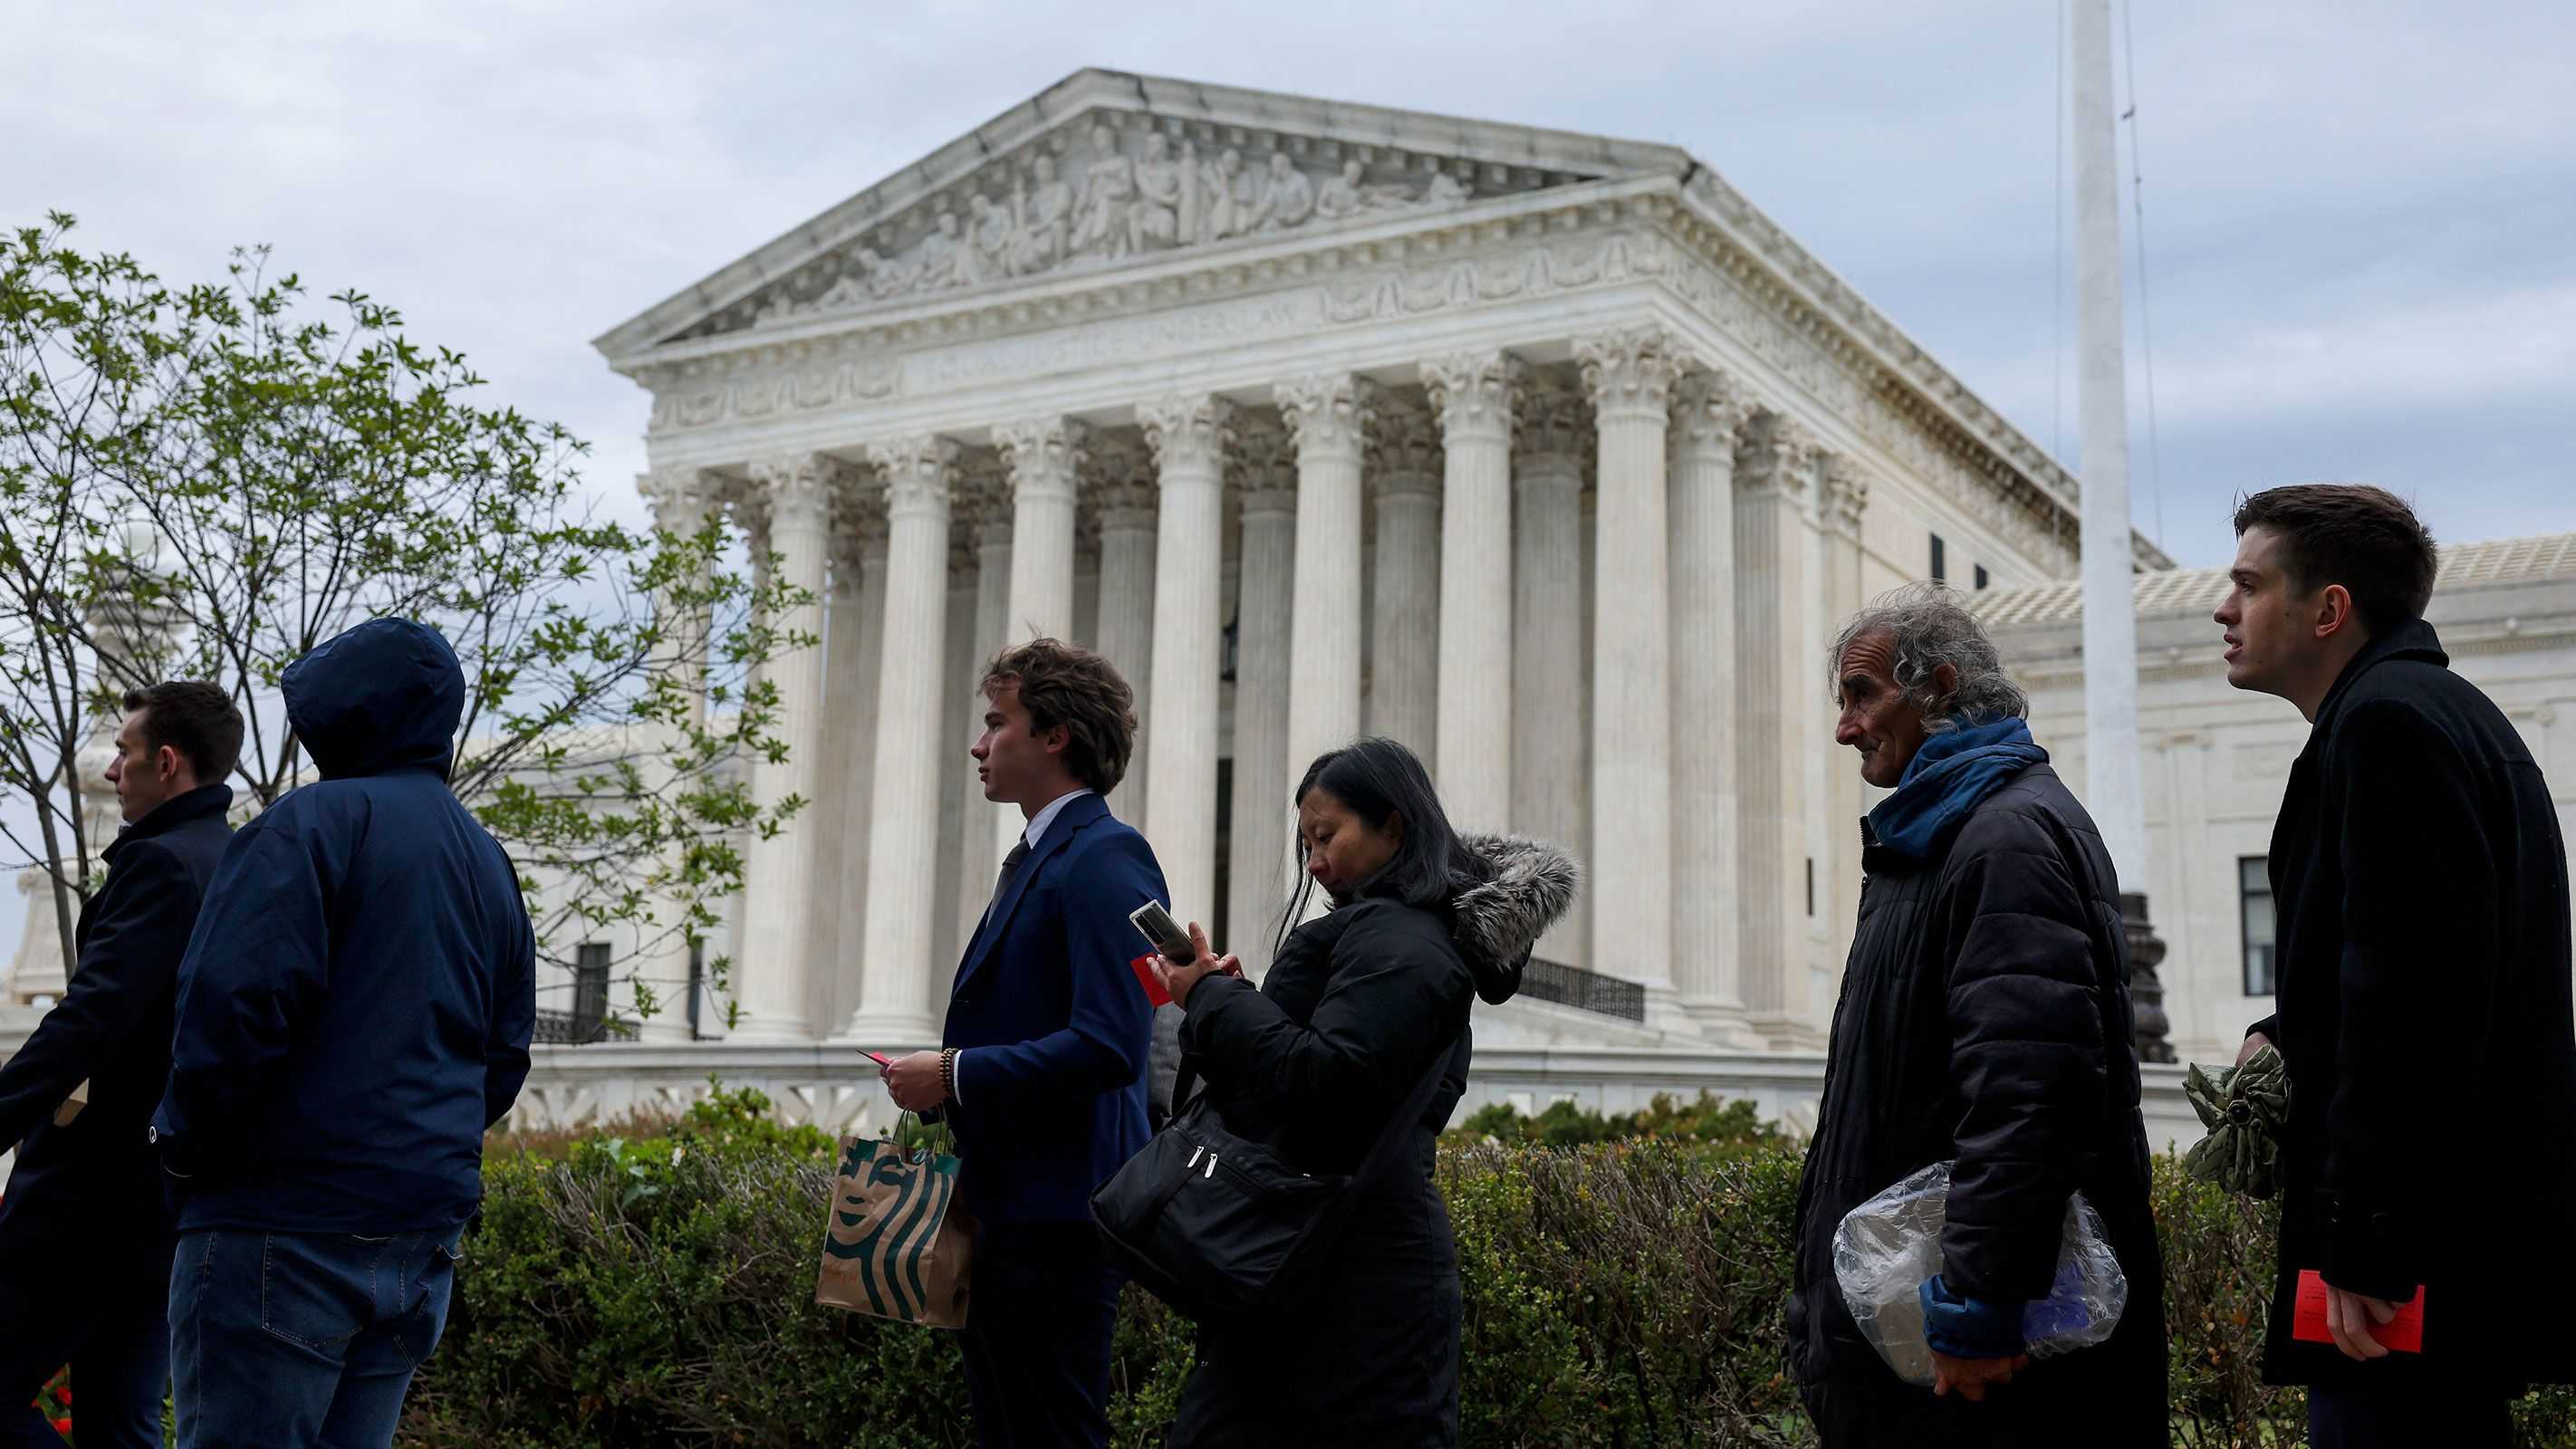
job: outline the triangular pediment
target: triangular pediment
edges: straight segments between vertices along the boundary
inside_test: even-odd
[[[1608,177],[1687,170],[1688,156],[1670,147],[1087,69],[598,339],[612,363],[668,342],[772,329],[822,317],[886,310],[1154,261],[1194,250],[1246,245],[1464,208],[1481,200]]]

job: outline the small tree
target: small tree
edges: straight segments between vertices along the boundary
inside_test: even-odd
[[[172,290],[124,255],[85,256],[64,245],[69,216],[0,241],[0,789],[33,805],[32,838],[0,820],[22,862],[50,870],[64,952],[100,841],[84,816],[80,748],[125,688],[167,675],[209,679],[229,689],[249,723],[236,786],[258,808],[305,780],[307,763],[275,694],[284,667],[336,633],[370,617],[409,616],[440,628],[461,657],[469,698],[449,784],[511,851],[537,914],[541,947],[611,922],[636,927],[640,958],[673,934],[702,942],[718,900],[742,886],[741,838],[777,832],[803,801],[756,802],[741,763],[785,758],[774,688],[751,682],[761,662],[816,641],[774,622],[810,595],[727,568],[731,539],[716,517],[688,534],[639,534],[597,517],[573,466],[587,448],[560,427],[469,400],[483,384],[458,353],[409,342],[397,312],[353,290],[334,294],[328,318],[312,316],[297,278],[268,279],[265,249],[236,251],[224,282]],[[655,1008],[649,983],[631,975],[640,1011]]]

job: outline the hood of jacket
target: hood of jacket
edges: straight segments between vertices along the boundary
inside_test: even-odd
[[[319,645],[284,671],[280,685],[288,717],[300,743],[326,779],[418,770],[447,774],[465,699],[465,682],[455,652],[436,630],[414,621],[389,617],[361,624]]]
[[[1452,901],[1452,935],[1476,982],[1478,994],[1490,1004],[1500,1004],[1515,995],[1537,939],[1569,910],[1582,883],[1582,868],[1569,854],[1551,843],[1516,836],[1464,835],[1461,844],[1486,867],[1487,878],[1461,891]]]

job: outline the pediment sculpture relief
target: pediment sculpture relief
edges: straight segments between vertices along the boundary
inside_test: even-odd
[[[1393,213],[1459,207],[1473,198],[1471,185],[1445,170],[1349,158],[1311,170],[1286,151],[1178,142],[1158,129],[1133,136],[1096,124],[1062,156],[1048,151],[991,167],[971,183],[962,205],[939,201],[926,230],[907,245],[880,251],[890,225],[759,298],[751,310],[750,325],[764,326],[952,289],[1099,266],[1165,251]]]

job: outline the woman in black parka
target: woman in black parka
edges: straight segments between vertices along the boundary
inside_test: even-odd
[[[1297,1310],[1251,1322],[1204,1324],[1169,1443],[1175,1447],[1335,1444],[1390,1449],[1456,1445],[1461,1304],[1454,1236],[1433,1178],[1436,1137],[1463,1094],[1471,1053],[1466,1017],[1476,995],[1498,1004],[1514,994],[1536,938],[1570,905],[1578,881],[1574,862],[1551,846],[1517,839],[1457,836],[1416,756],[1395,741],[1369,738],[1316,759],[1297,790],[1298,852],[1309,884],[1288,907],[1273,964],[1257,990],[1231,957],[1215,958],[1193,927],[1200,959],[1167,975],[1186,1016],[1181,1037],[1186,1068],[1205,1081],[1231,1131],[1268,1143],[1305,1171],[1351,1172],[1442,1053],[1448,1063],[1428,1108],[1381,1181],[1365,1185],[1345,1239]],[[1326,891],[1332,910],[1295,928],[1314,886]]]

